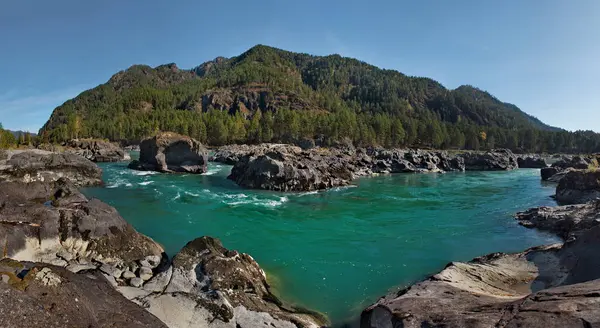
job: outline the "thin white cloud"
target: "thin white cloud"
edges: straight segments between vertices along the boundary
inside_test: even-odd
[[[30,91],[9,90],[0,95],[0,120],[5,128],[13,130],[24,130],[33,132],[37,132],[47,120],[54,109],[69,99],[73,98],[83,91],[89,88],[89,86],[80,85],[42,93],[37,93]]]

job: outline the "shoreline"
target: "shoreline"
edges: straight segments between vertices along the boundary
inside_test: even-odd
[[[493,254],[491,255],[487,255],[477,258],[476,258],[472,261],[467,263],[467,264],[475,262],[480,262],[484,264],[489,260],[497,260],[499,255],[501,259],[503,255],[504,256],[515,256],[515,255],[527,253],[533,251],[532,249],[529,249],[523,252],[512,254],[498,254],[497,256]],[[145,299],[147,300],[143,302],[145,302],[150,299],[146,299],[147,295],[145,296],[141,295],[137,292],[132,295],[132,299],[141,298],[140,301],[141,299]],[[115,268],[114,268],[107,268],[103,270],[102,271],[106,274],[114,274],[111,272],[115,270]],[[422,283],[423,283],[432,279],[437,280],[435,277],[439,275],[438,273],[438,275],[434,275],[421,282]],[[133,287],[127,287],[123,293],[128,294],[126,293],[131,293]],[[153,301],[159,302],[163,302],[164,300],[159,298],[155,298]],[[371,307],[364,311],[371,311],[375,309],[372,305]],[[159,271],[157,276],[155,278],[160,276],[161,272],[167,272],[165,271]],[[407,287],[406,292],[410,290],[413,287]],[[364,325],[361,327],[380,327],[378,326],[364,326]],[[81,181],[81,178],[75,178],[76,181]],[[450,267],[455,266],[457,265],[452,263],[451,262]],[[169,286],[169,282],[167,280],[167,285],[164,286]],[[218,247],[223,247],[221,246],[215,246],[218,250]],[[461,268],[456,269],[460,272]],[[417,283],[417,284],[412,286],[420,285],[419,284],[421,283]],[[172,278],[167,279],[171,281]],[[28,178],[24,178],[28,181]],[[172,270],[170,268],[170,266],[168,270]],[[48,155],[46,154],[40,154],[43,155]],[[175,258],[178,256],[176,254]],[[446,269],[450,268],[448,267],[448,265]],[[524,287],[520,287],[518,288],[522,288]],[[519,294],[520,298],[521,294]],[[363,312],[363,316],[365,315]],[[39,172],[38,175],[39,177]],[[219,244],[214,244],[217,245]],[[446,270],[442,271],[443,272]],[[253,279],[255,278],[250,278]]]

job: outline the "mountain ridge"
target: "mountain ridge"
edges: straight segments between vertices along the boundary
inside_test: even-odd
[[[500,100],[488,92],[467,84],[449,90],[432,78],[408,76],[395,70],[382,69],[359,60],[338,55],[319,56],[291,52],[258,44],[234,58],[217,57],[189,69],[181,69],[174,62],[153,67],[146,65],[134,65],[113,75],[107,82],[87,91],[57,107],[39,133],[54,142],[78,135],[108,138],[113,140],[138,139],[157,130],[169,130],[192,135],[206,142],[218,144],[237,142],[291,141],[325,135],[328,144],[346,138],[360,144],[376,144],[388,146],[423,145],[442,148],[472,148],[500,146],[527,151],[590,151],[598,146],[595,136],[593,145],[582,139],[590,139],[589,133],[580,132],[576,134],[548,125],[514,105]],[[304,121],[309,128],[304,129],[293,127],[291,133],[272,133],[279,128],[290,128],[286,125],[275,126],[272,122],[278,114],[289,117],[281,121]],[[251,136],[251,119],[255,116],[265,117],[266,137]],[[228,130],[225,136],[212,136],[223,129],[211,128],[212,124],[223,125]],[[100,121],[107,119],[120,128],[120,132]],[[347,133],[338,126],[344,124],[353,131]],[[126,117],[142,121],[141,128]],[[215,110],[228,113],[229,118],[213,112]],[[548,145],[534,146],[541,139]],[[169,122],[188,120],[189,124]],[[490,143],[486,135],[493,136]]]

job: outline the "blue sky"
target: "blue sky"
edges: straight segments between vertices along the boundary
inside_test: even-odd
[[[384,68],[395,69],[407,74],[434,78],[449,88],[469,84],[485,89],[504,101],[513,103],[547,123],[569,129],[600,129],[600,0],[564,0],[443,1],[439,0],[303,1],[207,1],[107,0],[99,1],[63,0],[3,0],[0,5],[0,120],[6,128],[38,131],[54,108],[82,91],[107,81],[111,75],[134,64],[156,65],[173,62],[184,68],[190,68],[218,56],[234,56],[259,43],[289,50],[322,55],[334,53],[357,58]]]

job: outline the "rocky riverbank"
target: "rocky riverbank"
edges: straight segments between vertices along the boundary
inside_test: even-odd
[[[89,199],[78,191],[76,187],[101,183],[101,170],[93,163],[73,154],[35,151],[3,154],[0,164],[0,243],[3,248],[3,258],[0,262],[0,288],[5,296],[0,301],[0,326],[8,327],[44,325],[50,327],[79,326],[94,327],[253,327],[264,325],[271,327],[318,327],[326,324],[327,319],[317,313],[287,305],[272,294],[264,273],[256,262],[248,255],[225,249],[218,240],[208,237],[199,238],[189,243],[171,261],[164,253],[162,247],[149,238],[139,233],[120,216],[114,208],[96,199]],[[27,301],[27,305],[14,310],[14,305]]]
[[[94,162],[113,162],[126,161],[131,159],[128,152],[127,152],[122,148],[118,144],[102,140],[90,139],[74,139],[67,142],[63,145],[65,148],[65,152],[76,154]]]
[[[365,310],[361,317],[361,328],[400,327],[540,327],[594,327],[600,324],[600,257],[595,253],[600,245],[600,221],[598,217],[598,201],[585,204],[559,207],[541,207],[517,214],[517,218],[523,226],[554,232],[567,240],[564,244],[536,247],[517,254],[495,253],[475,259],[467,263],[457,262],[451,263],[442,271],[421,282],[397,292],[387,295]]]
[[[283,191],[311,191],[347,185],[359,176],[390,173],[414,173],[483,170],[509,170],[518,168],[517,157],[509,150],[497,150],[489,152],[469,152],[453,154],[443,151],[437,151],[402,149],[369,149],[348,147],[340,148],[317,148],[303,149],[297,146],[276,144],[263,144],[254,146],[244,145],[233,145],[222,147],[216,151],[211,160],[227,164],[234,165],[229,178],[239,185],[247,188]]]

